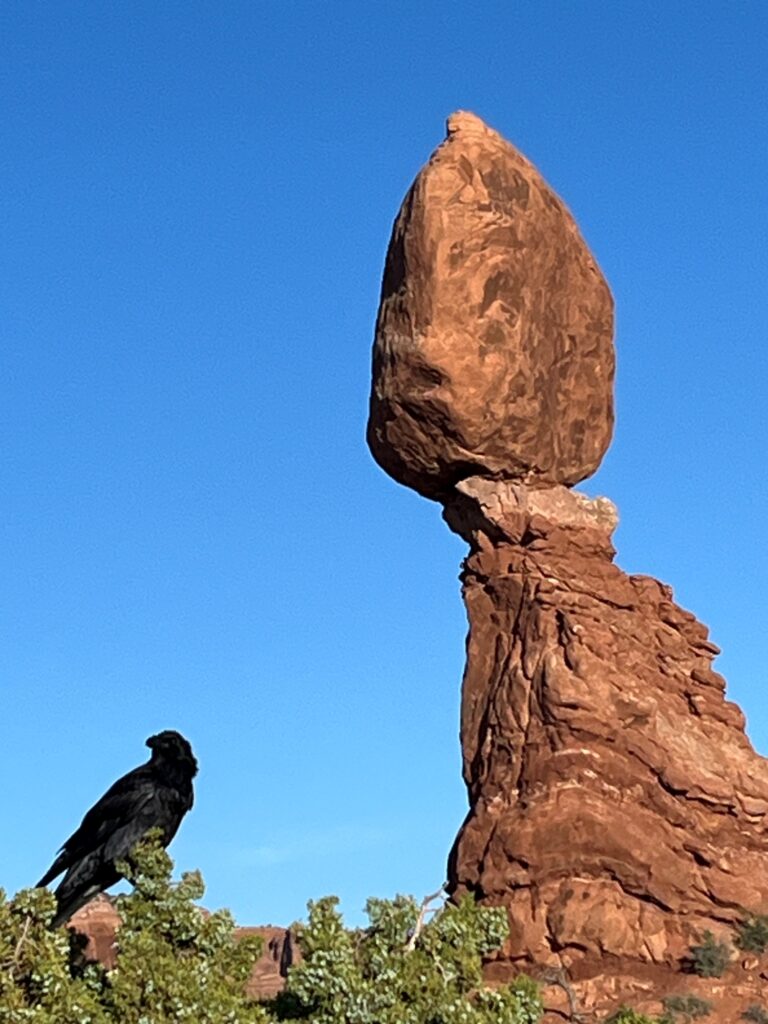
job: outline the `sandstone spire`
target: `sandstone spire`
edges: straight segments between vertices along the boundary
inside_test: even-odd
[[[727,984],[718,986],[681,974],[691,945],[708,929],[727,942],[746,911],[768,912],[768,763],[750,747],[740,710],[724,698],[725,681],[711,667],[718,650],[694,616],[675,605],[670,588],[648,577],[623,573],[613,562],[614,506],[605,499],[591,500],[568,488],[595,470],[610,440],[612,421],[612,301],[607,287],[569,212],[524,157],[473,114],[457,113],[448,120],[448,137],[417,177],[396,220],[388,252],[375,341],[369,441],[374,457],[394,478],[443,503],[445,519],[471,546],[461,574],[469,624],[462,702],[461,737],[470,810],[449,858],[450,887],[509,908],[511,941],[487,970],[501,980],[522,967],[564,970],[582,1006],[606,1012],[624,1001],[657,1014],[662,995],[693,990],[716,998],[715,1022],[736,1020],[761,989],[759,958],[734,961]]]

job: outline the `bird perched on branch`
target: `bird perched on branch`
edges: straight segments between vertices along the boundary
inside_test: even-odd
[[[189,742],[176,731],[166,730],[148,738],[145,743],[152,751],[149,761],[120,778],[86,814],[80,826],[63,845],[52,865],[38,883],[38,887],[45,886],[59,874],[66,872],[55,891],[58,908],[52,923],[53,929],[64,923],[93,897],[113,885],[122,877],[115,863],[127,860],[134,846],[152,829],[160,829],[163,847],[171,842],[186,812],[192,808],[194,796],[192,782],[198,767]]]

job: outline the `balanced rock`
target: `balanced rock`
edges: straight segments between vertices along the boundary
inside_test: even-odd
[[[613,424],[613,303],[608,287],[568,210],[526,158],[475,115],[461,111],[448,118],[448,136],[413,182],[396,219],[386,259],[374,349],[368,442],[375,459],[391,476],[428,497],[443,499],[457,481],[471,475],[571,485],[594,473],[610,441]]]
[[[616,510],[608,499],[590,499],[568,488],[596,468],[611,436],[612,308],[610,294],[570,215],[527,161],[472,114],[449,119],[449,136],[417,178],[397,218],[388,254],[376,335],[368,441],[377,460],[394,478],[443,503],[446,522],[471,545],[461,578],[470,626],[462,694],[461,735],[469,811],[449,859],[449,890],[508,908],[510,940],[486,967],[490,980],[506,980],[522,969],[562,986],[551,1006],[558,1020],[584,1010],[600,1021],[623,1001],[657,1016],[663,995],[691,994],[713,1000],[712,1024],[728,1024],[761,999],[768,957],[733,957],[725,981],[686,974],[691,948],[708,932],[733,948],[734,932],[748,914],[768,914],[768,762],[752,750],[739,707],[725,699],[725,682],[712,666],[718,650],[694,616],[676,605],[669,587],[647,576],[625,574],[612,560]]]

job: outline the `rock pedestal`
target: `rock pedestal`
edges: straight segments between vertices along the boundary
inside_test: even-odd
[[[619,983],[624,1002],[680,989],[679,972],[685,969],[691,945],[708,930],[729,943],[745,912],[768,910],[768,763],[755,753],[745,735],[742,711],[724,698],[725,681],[711,666],[718,649],[709,641],[706,628],[674,603],[670,588],[647,576],[628,576],[612,563],[613,506],[603,498],[593,502],[562,487],[544,491],[473,478],[462,483],[444,517],[472,546],[461,576],[470,625],[462,699],[462,748],[470,811],[451,852],[449,873],[452,892],[472,891],[481,901],[507,906],[510,914],[511,940],[488,967],[488,978],[502,980],[531,965],[566,968],[568,977],[595,1001],[607,997],[606,982]]]
[[[718,651],[701,623],[674,603],[670,588],[649,577],[625,574],[613,563],[616,510],[607,499],[591,500],[568,488],[595,470],[610,439],[612,420],[612,303],[606,284],[567,210],[524,157],[472,114],[449,118],[449,135],[411,187],[395,224],[386,264],[374,349],[369,444],[376,459],[394,478],[443,503],[445,519],[471,546],[461,575],[470,628],[462,695],[461,742],[470,809],[449,858],[450,888],[509,909],[511,935],[506,946],[487,966],[489,980],[505,980],[521,969],[566,980],[582,1009],[605,1013],[623,1001],[656,1014],[662,995],[690,992],[715,998],[714,1021],[731,1021],[757,1000],[768,966],[756,958],[734,959],[726,984],[685,975],[690,948],[707,930],[727,942],[746,912],[768,912],[768,762],[754,752],[745,734],[743,713],[724,698],[725,683],[711,665]]]

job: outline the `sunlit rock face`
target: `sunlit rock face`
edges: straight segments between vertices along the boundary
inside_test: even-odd
[[[592,500],[562,486],[544,489],[476,478],[463,481],[445,507],[445,518],[471,545],[461,573],[469,626],[462,699],[461,739],[470,809],[450,856],[449,877],[453,893],[472,892],[482,901],[509,908],[511,934],[506,947],[487,967],[491,979],[507,979],[523,966],[564,967],[585,1001],[602,1009],[640,999],[649,1013],[661,995],[678,992],[691,945],[708,929],[730,943],[745,910],[768,910],[768,762],[754,752],[745,734],[743,712],[725,698],[725,681],[711,665],[718,651],[704,626],[674,602],[671,588],[647,576],[626,574],[614,564],[611,534],[617,519],[614,507],[604,498]],[[753,964],[753,979],[735,960],[728,991],[712,982],[700,994],[725,1000],[714,1020],[736,1020],[735,990],[756,1000],[767,961]]]
[[[448,118],[448,136],[413,182],[395,222],[387,256],[376,333],[368,441],[375,458],[391,476],[429,497],[443,499],[460,478],[478,474],[535,482],[573,484],[594,473],[609,443],[613,425],[613,305],[610,292],[569,211],[526,158],[476,116],[461,111]]]
[[[590,499],[570,488],[595,470],[611,439],[613,358],[611,295],[569,212],[526,159],[473,114],[451,116],[447,138],[417,177],[395,222],[387,259],[376,331],[368,441],[378,463],[397,480],[442,503],[447,524],[470,544],[461,576],[469,626],[462,694],[461,737],[469,810],[449,858],[449,889],[509,908],[510,941],[486,966],[490,979],[506,979],[522,968],[566,979],[580,1007],[602,1018],[623,1001],[658,1016],[663,995],[692,992],[715,1001],[711,1020],[724,1024],[761,999],[768,957],[735,956],[724,983],[683,974],[691,947],[707,929],[727,942],[746,911],[768,912],[768,762],[750,747],[741,710],[727,699],[706,627],[675,603],[671,588],[647,576],[626,574],[613,563],[616,509],[607,498]],[[573,1012],[562,989],[547,989],[547,1001],[561,1015]]]

